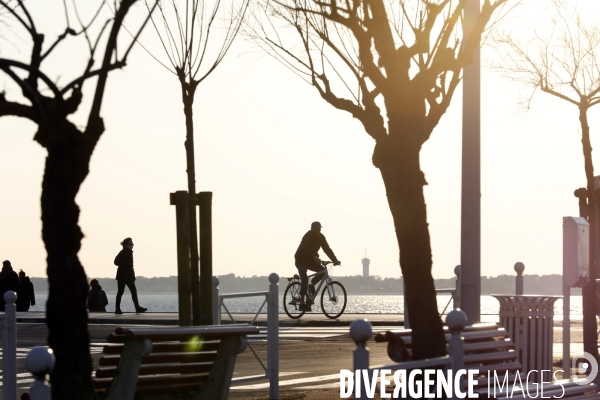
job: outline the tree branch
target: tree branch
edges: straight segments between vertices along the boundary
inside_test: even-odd
[[[0,117],[5,116],[15,116],[25,118],[37,123],[40,121],[36,116],[36,112],[34,111],[33,107],[14,102],[7,101],[5,97],[5,93],[0,92]]]

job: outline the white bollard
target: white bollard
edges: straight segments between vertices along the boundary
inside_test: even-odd
[[[270,286],[269,284],[269,292],[267,323],[267,365],[270,382],[270,388],[269,399],[279,399],[279,336],[278,321],[279,311],[279,276],[275,272],[269,275]]]
[[[33,375],[35,380],[30,390],[30,396],[31,400],[51,400],[51,388],[46,379],[47,375],[53,370],[55,362],[55,358],[51,349],[44,347],[34,347],[29,352],[26,358],[25,363],[26,369]]]
[[[221,309],[219,294],[219,289],[218,287],[220,282],[217,276],[212,276],[213,294],[213,325],[221,325],[221,317],[220,313]]]
[[[16,329],[16,306],[17,294],[13,291],[8,291],[4,293],[5,307],[5,323],[2,335],[2,389],[3,399],[17,399],[16,359],[17,336]]]
[[[353,357],[354,365],[354,371],[361,370],[365,370],[369,369],[369,351],[366,347],[366,343],[372,337],[372,325],[365,319],[360,319],[352,322],[350,326],[350,335],[358,347],[354,351]],[[366,399],[365,388],[362,379],[355,379],[354,390],[354,395],[356,400],[362,399]]]
[[[461,309],[455,309],[448,314],[446,318],[446,323],[451,333],[451,337],[448,344],[448,353],[452,360],[451,368],[454,372],[464,368],[464,343],[461,336],[462,331],[466,325],[468,320],[467,316]],[[456,395],[458,391],[455,389],[452,399],[455,400],[457,399]],[[462,382],[464,382],[464,378],[463,376]]]

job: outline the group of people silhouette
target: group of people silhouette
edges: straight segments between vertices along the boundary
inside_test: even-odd
[[[13,269],[10,260],[4,260],[2,268],[0,272],[0,311],[5,311],[5,303],[3,295],[8,291],[13,291],[17,293],[16,311],[28,311],[30,307],[35,305],[35,299],[34,288],[30,278],[26,276],[26,273],[22,270],[17,274]]]
[[[5,312],[5,302],[2,295],[8,291],[13,291],[17,293],[17,300],[16,307],[17,311],[28,311],[30,307],[35,305],[34,287],[30,279],[22,269],[18,274],[13,269],[10,260],[5,260],[0,275],[0,311]],[[122,249],[115,258],[114,263],[117,267],[116,279],[118,283],[118,288],[115,307],[115,314],[124,314],[120,308],[122,296],[126,286],[130,289],[136,313],[143,313],[148,309],[139,305],[135,283],[135,275],[133,265],[133,241],[129,236],[121,242]],[[105,292],[100,285],[98,280],[94,278],[90,280],[90,289],[87,300],[87,309],[91,312],[106,312],[106,307],[108,304],[108,298]]]

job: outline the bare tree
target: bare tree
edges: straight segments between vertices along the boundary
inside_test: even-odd
[[[581,130],[581,136],[587,191],[587,215],[590,225],[590,241],[593,245],[590,254],[590,281],[583,288],[584,350],[598,358],[596,310],[596,288],[595,281],[597,274],[596,263],[598,259],[598,213],[596,207],[596,200],[590,131],[588,120],[588,112],[591,107],[600,104],[600,27],[598,23],[586,24],[579,15],[577,2],[562,0],[553,0],[547,10],[549,15],[547,32],[533,28],[529,37],[521,29],[519,39],[509,32],[499,32],[493,36],[492,44],[498,49],[498,59],[490,61],[491,67],[503,74],[506,78],[524,85],[529,90],[521,102],[522,107],[528,109],[534,95],[538,90],[577,107]]]
[[[212,312],[210,305],[212,301],[212,277],[204,277],[201,292],[199,286],[199,267],[195,163],[194,141],[193,106],[197,86],[214,71],[224,58],[239,30],[247,8],[249,0],[231,1],[227,10],[220,0],[159,0],[158,12],[152,21],[168,59],[168,63],[160,63],[178,78],[181,88],[186,127],[186,138],[185,142],[188,191],[188,205],[191,273],[192,307],[192,319],[194,325],[205,324],[212,324],[212,319],[206,316]],[[151,5],[146,1],[149,11]]]
[[[133,40],[117,53],[117,44],[122,25],[135,0],[114,1],[112,12],[103,17],[108,2],[100,1],[94,14],[87,22],[81,19],[75,3],[69,8],[64,1],[65,28],[62,34],[46,43],[44,34],[38,31],[31,14],[23,0],[0,0],[0,6],[12,20],[13,27],[30,39],[29,60],[24,61],[0,58],[0,70],[21,89],[21,97],[0,93],[0,116],[13,116],[25,118],[35,123],[38,128],[33,139],[47,150],[41,200],[42,236],[47,252],[47,270],[49,285],[49,294],[46,306],[46,322],[49,330],[48,343],[56,357],[56,366],[51,375],[53,399],[91,399],[95,397],[91,380],[92,364],[89,348],[86,302],[88,290],[87,277],[78,256],[83,234],[78,224],[80,210],[74,200],[89,171],[90,158],[105,128],[100,112],[109,72],[123,67],[135,41],[148,19],[142,23]],[[60,87],[44,70],[45,62],[51,58],[57,48],[67,46],[75,38],[86,41],[88,52],[81,55],[85,66],[79,75]],[[91,80],[97,80],[85,127],[79,127],[68,119],[82,103],[84,84]]]
[[[264,0],[253,10],[254,22],[246,31],[264,50],[278,59],[316,89],[322,98],[337,109],[348,112],[362,123],[365,130],[376,142],[373,157],[374,166],[380,170],[393,219],[400,251],[400,265],[407,289],[405,296],[413,327],[414,357],[419,359],[446,354],[442,324],[437,308],[435,289],[431,272],[432,258],[423,187],[427,184],[419,160],[420,150],[445,112],[460,81],[463,67],[472,62],[473,52],[478,48],[487,25],[507,0],[485,0],[472,30],[463,34],[461,22],[466,0],[416,0],[412,1],[354,0]]]

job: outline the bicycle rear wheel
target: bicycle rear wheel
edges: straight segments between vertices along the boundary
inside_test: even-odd
[[[283,301],[284,309],[286,313],[289,317],[293,319],[297,319],[303,316],[305,312],[300,310],[300,288],[301,286],[299,282],[290,282],[286,289],[284,293],[284,297]]]
[[[336,281],[332,281],[323,290],[321,296],[321,307],[323,312],[328,318],[333,319],[337,318],[342,315],[345,309],[347,300],[346,291],[343,285]],[[329,294],[328,291],[328,286],[329,288]]]

